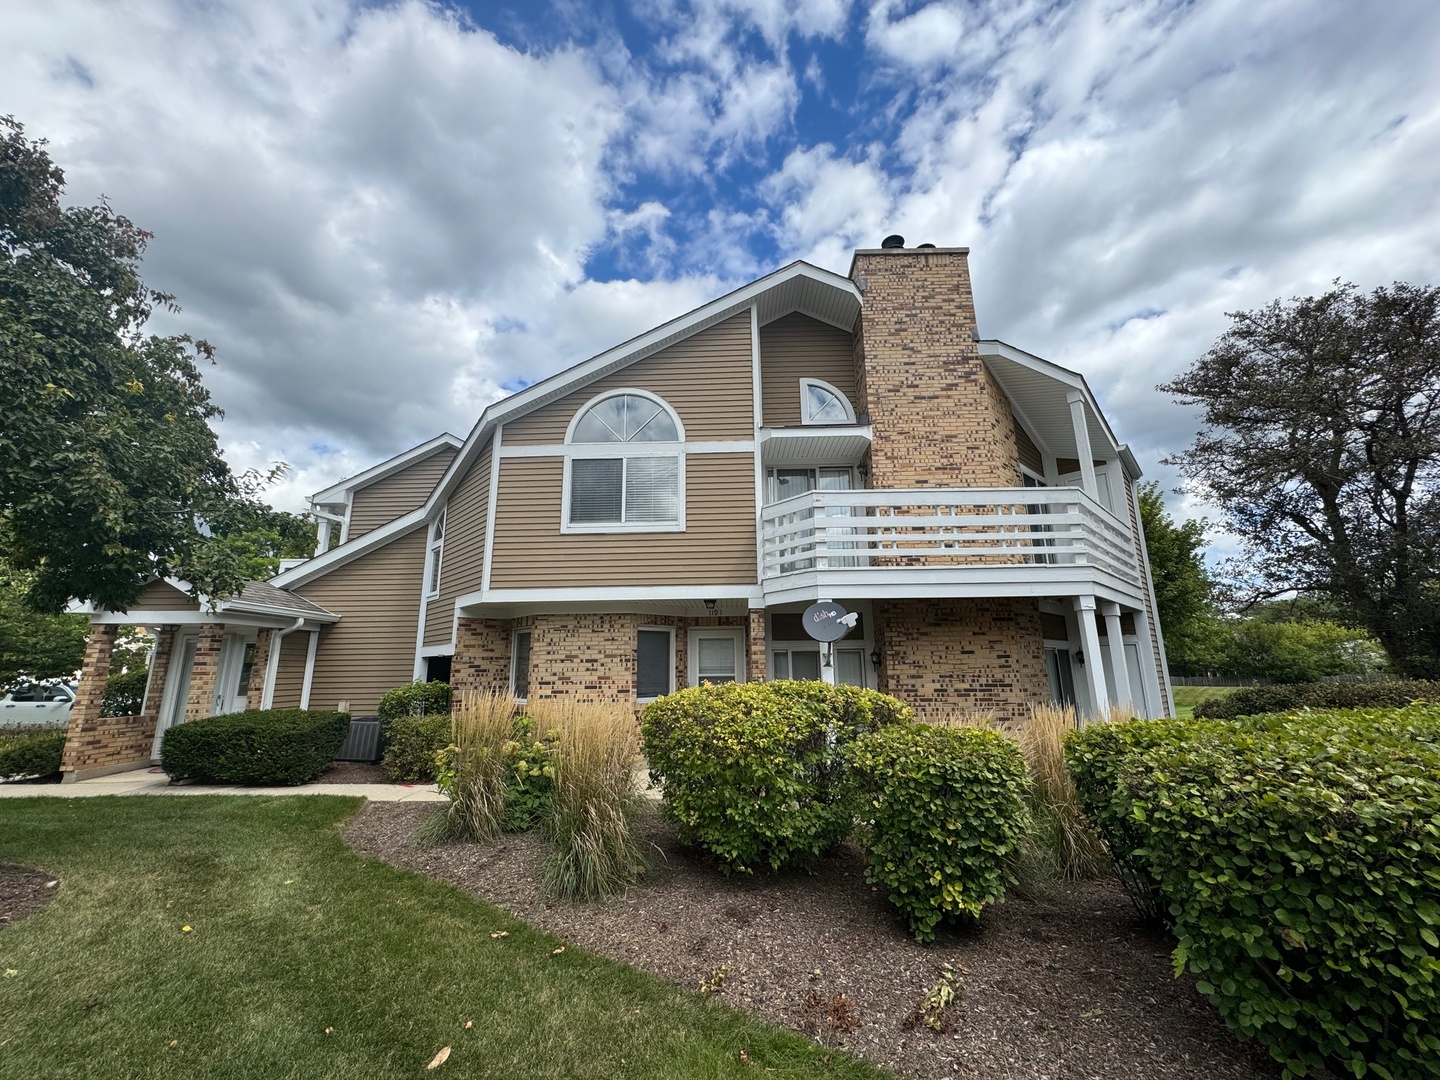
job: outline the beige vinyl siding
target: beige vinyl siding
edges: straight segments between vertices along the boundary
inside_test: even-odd
[[[427,457],[412,463],[399,472],[357,489],[353,494],[346,540],[351,540],[415,509],[423,504],[458,452],[450,446],[443,446]]]
[[[747,312],[735,316],[505,425],[502,441],[506,444],[562,444],[569,423],[581,406],[606,391],[630,387],[644,389],[664,399],[679,415],[689,441],[707,441],[754,438],[750,316]]]
[[[438,645],[452,641],[454,604],[457,596],[479,591],[483,584],[483,567],[486,527],[488,522],[491,450],[488,446],[480,454],[448,499],[439,596],[428,603],[424,641],[425,645]]]
[[[280,639],[280,656],[276,672],[276,681],[272,699],[272,708],[298,708],[300,703],[310,634],[305,631],[294,631]]]
[[[129,607],[129,611],[157,610],[162,611],[195,611],[199,609],[199,602],[191,595],[185,593],[164,581],[156,580],[147,584],[136,599]]]
[[[560,534],[563,459],[559,457],[502,459],[500,469],[491,578],[492,589],[711,584],[752,584],[756,581],[755,486],[753,456],[746,454],[691,454],[686,457],[686,531],[675,533]]]
[[[340,621],[322,631],[316,662],[310,701],[313,708],[335,708],[338,701],[347,699],[355,716],[372,715],[383,692],[412,680],[422,574],[427,530],[420,527],[298,588],[293,591],[341,616]]]
[[[1015,427],[1017,446],[1020,461],[1022,465],[1041,477],[1045,476],[1043,457],[1040,450],[1023,426],[1016,422]]]
[[[762,415],[764,426],[794,426],[802,424],[800,378],[814,378],[829,383],[844,394],[857,415],[865,412],[857,390],[853,335],[847,332],[799,313],[792,313],[766,325],[760,329]]]

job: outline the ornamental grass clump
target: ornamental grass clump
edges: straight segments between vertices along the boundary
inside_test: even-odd
[[[510,693],[492,692],[457,694],[450,713],[451,743],[436,755],[437,784],[450,801],[434,825],[440,838],[487,842],[497,839],[506,824],[507,783],[517,703]]]
[[[1067,739],[1067,758],[1083,804],[1123,868],[1159,896],[1179,942],[1173,959],[1177,973],[1189,971],[1232,1029],[1258,1040],[1295,1076],[1323,1066],[1338,1074],[1402,1079],[1437,1076],[1440,1059],[1440,706],[1418,705],[1405,708],[1302,713],[1221,720],[1134,721],[1088,727]]]
[[[634,825],[638,796],[633,776],[639,754],[634,714],[626,704],[585,703],[564,699],[533,701],[530,710],[538,730],[553,732],[551,805],[541,824],[552,845],[543,872],[543,887],[551,897],[574,900],[590,900],[612,895],[634,881],[644,869],[643,850]]]
[[[750,874],[757,869],[809,864],[843,840],[854,826],[855,806],[844,751],[860,733],[913,722],[914,711],[898,700],[873,691],[809,681],[782,681],[768,683],[703,685],[660,698],[645,708],[640,728],[653,782],[663,787],[662,813],[678,824],[682,843],[697,845],[717,857],[722,873]]]
[[[846,750],[860,798],[868,860],[865,880],[888,890],[888,897],[918,941],[933,941],[937,925],[948,918],[976,920],[985,906],[1002,899],[1009,876],[1008,866],[1030,829],[1026,766],[1016,742],[1000,733],[976,727],[913,725],[893,726],[862,735]]]
[[[1030,716],[1018,732],[1019,746],[1031,777],[1028,800],[1034,827],[1024,846],[1021,858],[1026,878],[1071,881],[1095,878],[1109,872],[1112,862],[1101,838],[1089,823],[1064,758],[1064,738],[1078,727],[1075,709],[1070,706],[1048,704],[1032,706]]]

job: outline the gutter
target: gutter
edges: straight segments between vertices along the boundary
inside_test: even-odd
[[[272,632],[267,660],[267,667],[260,709],[269,709],[273,707],[273,697],[280,655],[280,648],[283,637],[301,628],[306,620],[302,615],[290,627]]]

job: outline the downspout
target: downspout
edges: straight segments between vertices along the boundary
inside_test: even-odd
[[[273,707],[273,698],[281,648],[282,639],[292,632],[301,628],[305,621],[303,616],[296,619],[290,627],[272,632],[264,686],[261,703],[261,709],[269,709]]]

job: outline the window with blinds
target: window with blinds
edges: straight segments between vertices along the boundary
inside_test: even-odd
[[[672,655],[672,631],[668,629],[651,629],[643,628],[638,630],[637,649],[637,672],[636,693],[638,699],[649,700],[671,693],[673,672]]]
[[[638,393],[618,393],[589,404],[573,421],[568,441],[581,446],[594,446],[594,456],[588,451],[572,453],[567,460],[568,492],[565,527],[594,528],[632,527],[638,530],[679,526],[682,521],[683,455],[658,453],[657,443],[681,444],[684,438],[677,419],[664,403]]]

